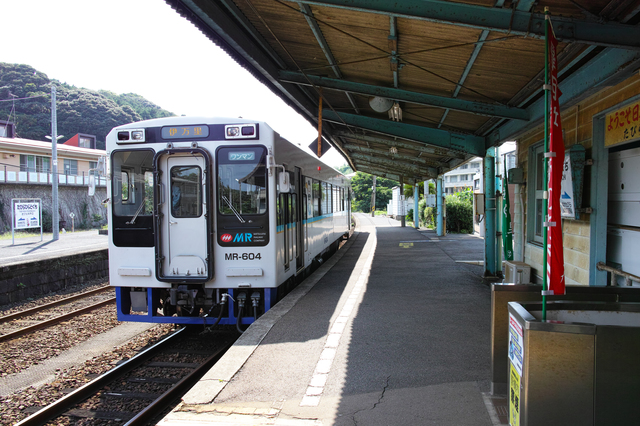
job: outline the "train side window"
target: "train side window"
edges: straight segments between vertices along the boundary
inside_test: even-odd
[[[313,179],[312,189],[313,211],[313,217],[317,217],[321,215],[320,208],[321,193],[320,188],[320,181]]]

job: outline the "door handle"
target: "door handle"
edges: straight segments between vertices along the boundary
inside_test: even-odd
[[[172,225],[178,224],[178,222],[174,221],[169,221],[169,224]]]

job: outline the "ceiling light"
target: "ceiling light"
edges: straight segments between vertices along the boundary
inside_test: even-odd
[[[388,112],[390,120],[391,119],[394,121],[402,121],[402,111],[400,107],[398,102],[394,102],[392,107]]]
[[[369,103],[372,109],[377,112],[381,113],[389,111],[393,107],[393,102],[391,99],[380,97],[369,97]]]

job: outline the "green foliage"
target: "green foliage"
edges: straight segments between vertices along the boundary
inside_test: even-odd
[[[409,198],[413,198],[414,194],[414,186],[408,185],[404,185],[404,193],[405,199]],[[421,199],[424,197],[424,183],[423,181],[418,183],[418,198]]]
[[[371,201],[373,180],[371,175],[357,171],[351,182],[354,195],[352,199],[352,210],[355,211],[367,213],[371,211]],[[376,210],[385,210],[389,200],[392,198],[392,188],[398,184],[395,181],[382,178],[376,178]]]
[[[349,165],[345,164],[337,167],[336,166],[336,170],[345,175],[353,173],[353,171]]]
[[[447,232],[462,233],[473,233],[473,194],[470,188],[467,190],[453,194],[447,196],[445,200],[447,217],[446,222]]]
[[[50,84],[55,83],[57,87],[57,99],[58,133],[68,138],[80,133],[95,135],[97,140],[97,148],[104,149],[106,136],[111,129],[116,126],[144,119],[170,116],[174,115],[140,96],[132,93],[120,95],[105,91],[98,92],[73,86],[50,79],[44,74],[27,65],[0,63],[0,100],[16,98],[29,98],[11,102],[0,102],[0,117],[5,121],[8,117],[15,125],[17,135],[22,138],[45,141],[45,136],[51,134],[51,113]]]

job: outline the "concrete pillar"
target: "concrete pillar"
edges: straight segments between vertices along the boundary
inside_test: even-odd
[[[487,154],[484,159],[484,171],[485,215],[485,276],[495,277],[497,272],[496,267],[496,202],[495,179],[495,148],[487,149]]]
[[[444,236],[444,203],[443,184],[442,177],[438,176],[436,180],[436,227],[436,231],[438,236]]]

